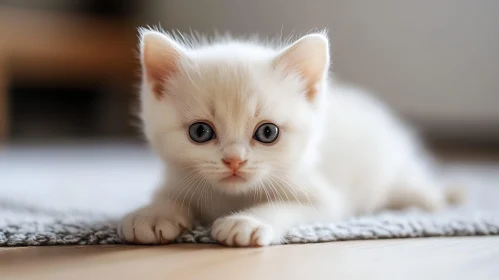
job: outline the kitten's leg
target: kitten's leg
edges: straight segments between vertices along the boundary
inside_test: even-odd
[[[279,201],[268,202],[228,216],[217,219],[213,225],[211,235],[217,241],[228,246],[238,246],[242,247],[253,246],[267,246],[273,244],[280,244],[285,233],[292,227],[298,224],[302,224],[318,222],[330,222],[342,217],[345,215],[343,203],[339,196],[328,194],[327,199],[321,200],[317,197],[312,203],[305,201],[301,202],[291,201]]]
[[[460,204],[465,200],[466,190],[460,186],[442,187],[438,184],[420,183],[419,185],[413,184],[399,184],[392,188],[388,196],[386,207],[392,209],[400,209],[412,207],[416,207],[424,210],[430,212],[438,211],[450,205],[456,205]]]
[[[119,235],[122,240],[129,243],[140,244],[167,244],[172,242],[186,229],[190,228],[192,224],[192,220],[187,211],[167,198],[162,200],[156,200],[148,206],[137,210],[129,214],[123,218],[119,225],[118,230]]]
[[[397,185],[397,186],[390,190],[387,201],[386,207],[390,209],[396,209],[396,210],[413,207],[419,208],[429,212],[433,212],[441,209],[446,206],[445,198],[442,190],[432,186]]]

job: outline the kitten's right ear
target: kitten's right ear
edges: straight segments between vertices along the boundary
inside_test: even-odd
[[[173,76],[178,72],[180,60],[184,55],[184,53],[181,46],[168,36],[160,32],[144,29],[140,30],[141,40],[140,50],[141,54],[141,59],[143,74],[149,83],[154,94],[159,100],[165,93],[165,89],[164,87],[165,81]]]
[[[317,96],[318,90],[318,85],[326,78],[329,67],[329,43],[326,35],[322,33],[317,33],[304,36],[283,50],[281,54],[274,60],[274,65],[281,67],[286,71],[298,73],[304,79],[307,84],[307,99],[312,100]]]

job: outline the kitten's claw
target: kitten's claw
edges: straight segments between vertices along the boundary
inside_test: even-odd
[[[228,246],[237,247],[258,247],[271,245],[273,238],[273,229],[268,225],[250,216],[228,216],[230,217],[219,218],[214,222],[211,233],[213,238],[220,243]]]
[[[152,214],[145,211],[140,211],[140,210],[126,216],[120,223],[118,230],[119,237],[126,243],[139,244],[167,244],[171,243],[187,228],[186,221],[179,217],[174,218],[161,216]]]

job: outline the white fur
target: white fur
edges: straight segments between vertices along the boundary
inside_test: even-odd
[[[144,131],[154,150],[158,152],[165,162],[165,180],[151,204],[126,216],[120,225],[120,234],[124,241],[147,244],[171,243],[182,231],[191,227],[195,221],[212,226],[212,236],[218,241],[229,246],[263,246],[280,243],[284,232],[294,225],[315,222],[332,222],[345,217],[373,212],[385,208],[419,207],[431,211],[446,206],[445,192],[429,170],[429,162],[414,135],[381,103],[358,89],[339,85],[328,78],[329,59],[327,38],[322,34],[313,34],[304,37],[290,47],[271,47],[256,43],[225,40],[212,43],[187,45],[161,32],[145,30],[142,34],[143,81],[141,95]],[[153,92],[151,80],[147,78],[149,67],[144,61],[147,44],[154,44],[169,49],[158,54],[158,63],[171,63],[163,55],[169,51],[176,54],[174,62],[177,72],[160,80],[165,90],[159,99]],[[188,125],[200,120],[206,120],[213,123],[217,138],[205,144],[196,144],[189,140]],[[220,159],[234,154],[248,161],[242,168],[246,182],[219,182],[229,172]],[[252,139],[255,128],[262,121],[273,122],[280,127],[280,137],[274,145],[263,145]],[[302,75],[302,71],[319,73],[321,78],[312,85],[317,94],[307,99],[307,74]]]

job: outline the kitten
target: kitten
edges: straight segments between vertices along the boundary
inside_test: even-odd
[[[143,76],[141,95],[141,112],[145,134],[152,147],[165,162],[164,182],[150,204],[129,214],[120,222],[119,233],[124,241],[143,244],[167,244],[197,222],[212,226],[211,234],[215,240],[228,246],[264,246],[281,243],[285,232],[295,225],[318,222],[333,222],[349,216],[371,213],[384,208],[418,207],[428,211],[443,209],[457,198],[456,192],[441,188],[441,182],[429,171],[429,162],[414,135],[382,104],[357,89],[336,84],[329,77],[329,46],[327,37],[322,33],[306,35],[288,46],[274,47],[256,43],[233,40],[222,40],[210,43],[195,43],[178,40],[168,34],[151,30],[142,30],[140,47]]]

